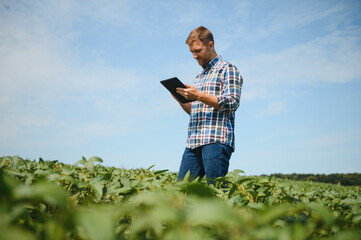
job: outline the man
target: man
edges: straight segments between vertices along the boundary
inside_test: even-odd
[[[195,86],[185,84],[186,88],[177,88],[177,92],[189,100],[196,100],[185,104],[178,101],[184,111],[190,115],[186,148],[183,155],[178,177],[178,180],[183,179],[187,172],[190,171],[190,179],[205,177],[209,178],[208,184],[214,184],[213,179],[226,175],[228,171],[230,157],[235,147],[234,139],[235,123],[235,112],[239,105],[243,80],[237,68],[233,65],[223,60],[216,52],[214,46],[214,40],[211,31],[204,27],[200,26],[192,31],[188,37],[186,43],[194,58],[204,70],[196,76]]]

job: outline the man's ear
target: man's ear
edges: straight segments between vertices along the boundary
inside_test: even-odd
[[[211,50],[212,49],[213,51],[214,47],[214,42],[212,41],[211,40],[208,44]]]

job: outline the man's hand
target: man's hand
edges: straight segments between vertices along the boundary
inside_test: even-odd
[[[218,100],[216,96],[211,95],[201,92],[198,90],[193,86],[187,84],[183,84],[188,88],[177,88],[177,93],[185,97],[186,99],[191,100],[197,100],[202,102],[216,109],[220,109],[219,105],[218,104]]]
[[[183,84],[188,88],[178,88],[176,89],[178,94],[182,95],[184,97],[188,100],[199,100],[202,93],[199,91],[193,86],[187,84]]]

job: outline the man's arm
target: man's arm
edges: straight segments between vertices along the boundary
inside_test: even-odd
[[[177,101],[183,109],[189,116],[191,112],[191,110],[192,102],[185,103],[181,103],[172,93],[173,98],[176,100],[177,100]]]
[[[184,85],[188,88],[177,88],[177,93],[180,94],[189,100],[197,100],[202,102],[214,108],[219,110],[220,108],[219,104],[218,106],[218,101],[217,96],[210,95],[199,91],[193,86],[186,84]]]
[[[236,111],[239,106],[241,96],[241,92],[243,83],[243,79],[238,70],[234,65],[230,64],[228,64],[227,68],[224,72],[223,77],[223,81],[222,94],[218,96],[217,96],[219,107],[220,105],[221,110],[226,111],[232,111],[232,112]]]

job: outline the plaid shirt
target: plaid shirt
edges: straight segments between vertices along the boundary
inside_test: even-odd
[[[207,144],[219,142],[230,146],[235,149],[234,137],[235,123],[235,112],[239,105],[241,94],[241,88],[243,83],[243,79],[238,70],[235,66],[225,61],[219,56],[217,56],[209,62],[202,72],[197,75],[195,82],[195,87],[200,91],[217,97],[220,110],[214,108],[199,101],[192,102],[190,117],[190,121],[188,127],[188,135],[186,147],[189,148],[196,148]]]

